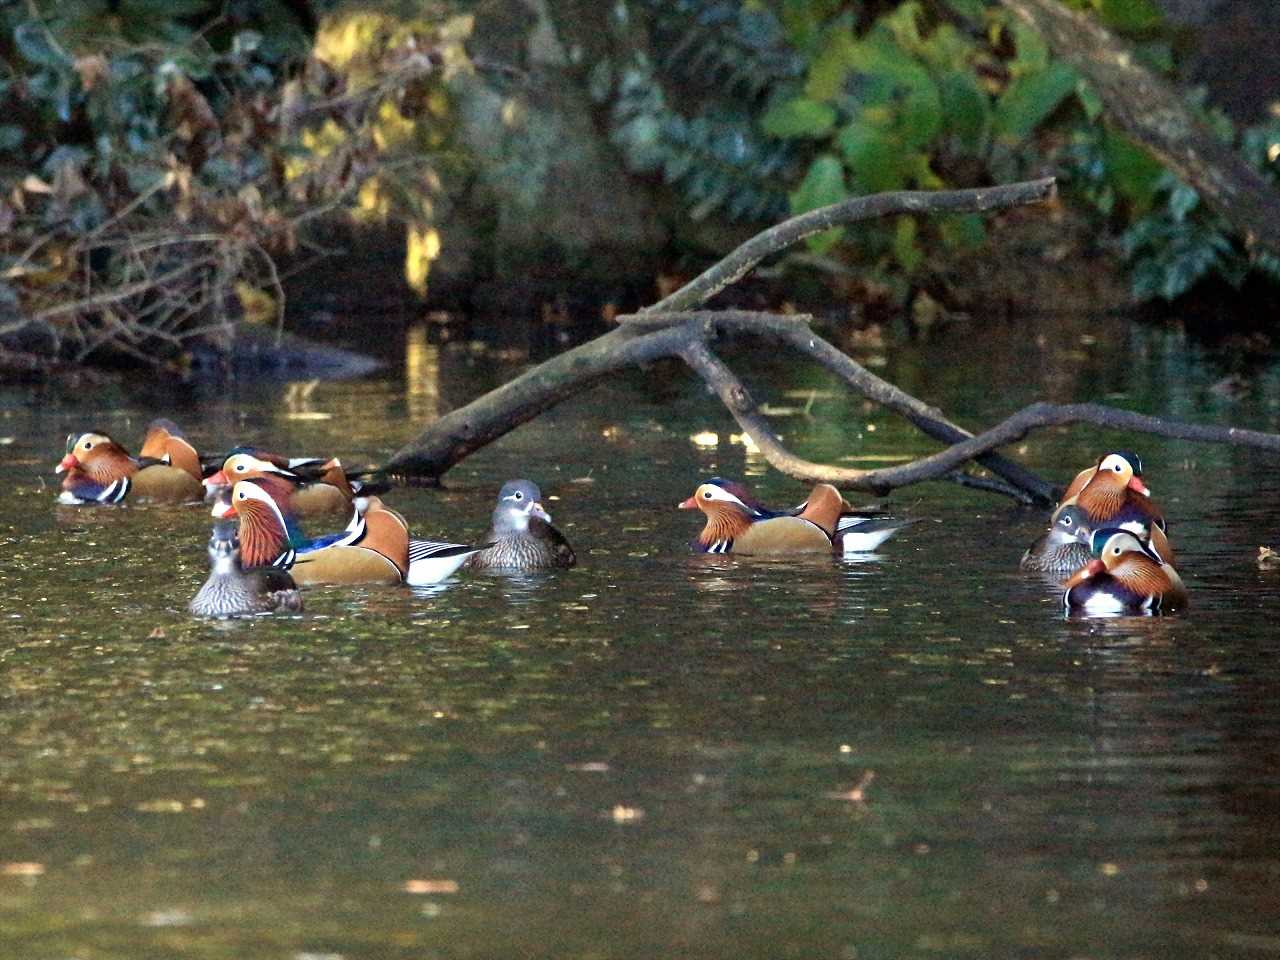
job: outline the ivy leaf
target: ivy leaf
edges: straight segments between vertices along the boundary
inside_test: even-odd
[[[65,67],[69,62],[67,57],[56,47],[48,30],[42,23],[28,21],[21,24],[14,30],[13,36],[15,44],[24,59],[37,66],[52,68]]]
[[[1161,11],[1153,0],[1100,0],[1098,7],[1100,17],[1108,26],[1123,32],[1145,32],[1159,28],[1163,22]]]
[[[978,87],[975,79],[969,72],[953,71],[940,78],[939,89],[941,108],[950,132],[956,136],[965,147],[976,151],[985,139],[990,119],[990,110],[987,98]]]
[[[916,242],[917,230],[917,224],[914,216],[899,216],[896,222],[893,243],[894,257],[902,268],[908,273],[914,273],[924,259],[924,254]]]
[[[1102,145],[1110,182],[1118,193],[1129,200],[1132,205],[1135,216],[1141,216],[1151,209],[1164,171],[1163,165],[1145,149],[1127,137],[1113,132],[1108,132]]]
[[[16,149],[22,142],[25,136],[25,132],[21,126],[7,124],[5,125],[0,125],[0,152],[6,152]]]
[[[829,153],[821,153],[814,159],[798,188],[789,195],[792,214],[803,213],[839,202],[849,196],[845,182],[843,165],[838,157]],[[808,238],[806,243],[814,253],[826,253],[843,237],[844,227],[838,227]]]
[[[761,120],[762,129],[769,135],[785,139],[808,137],[822,137],[833,129],[837,113],[830,105],[802,97],[797,97],[778,104],[768,110]]]
[[[982,23],[985,17],[987,7],[984,0],[944,0],[945,4],[958,16],[973,23]]]
[[[891,136],[877,126],[865,122],[855,121],[844,128],[835,140],[852,172],[855,185],[861,193],[872,193],[902,188],[907,183],[900,160],[902,153],[900,146]]]
[[[1046,70],[1021,77],[1013,81],[1001,96],[996,106],[995,127],[1000,137],[1011,144],[1021,143],[1074,91],[1078,77],[1073,69],[1061,62],[1055,62]]]
[[[830,27],[830,38],[810,66],[804,92],[813,100],[828,101],[833,99],[843,90],[852,67],[855,40],[851,18],[842,17]]]

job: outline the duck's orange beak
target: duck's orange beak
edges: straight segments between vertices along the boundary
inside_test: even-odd
[[[206,488],[210,488],[220,486],[229,486],[231,482],[222,468],[215,473],[201,481]]]
[[[1063,584],[1064,588],[1069,590],[1073,587],[1098,574],[1104,573],[1106,569],[1101,559],[1094,558],[1088,564],[1078,570]]]
[[[691,496],[678,504],[677,509],[685,510],[696,509],[698,506],[695,496]]]
[[[1150,496],[1150,490],[1143,482],[1139,476],[1133,475],[1127,483],[1127,487],[1145,496]]]
[[[67,453],[54,469],[56,475],[75,468],[79,466],[79,462],[76,456],[71,453]]]

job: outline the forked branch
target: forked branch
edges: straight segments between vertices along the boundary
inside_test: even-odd
[[[840,224],[873,217],[908,212],[980,211],[1040,201],[1053,197],[1054,180],[1048,179],[987,189],[928,193],[905,191],[860,198],[795,217],[754,237],[678,291],[643,312],[622,317],[619,328],[537,366],[504,385],[443,416],[392,458],[386,469],[412,482],[434,482],[463,458],[559,402],[582,391],[616,370],[678,357],[702,378],[772,465],[792,477],[883,494],[895,488],[928,480],[948,479],[1030,503],[1051,503],[1057,491],[1054,485],[995,451],[1040,427],[1080,422],[1183,439],[1244,445],[1280,452],[1280,435],[1230,428],[1186,424],[1091,404],[1033,404],[977,436],[947,419],[940,411],[872,373],[810,329],[812,317],[741,311],[701,311],[692,309],[740,278],[766,257],[810,235]],[[904,465],[866,470],[809,462],[786,449],[743,383],[710,347],[720,337],[744,334],[772,339],[823,365],[859,394],[901,415],[928,436],[949,445],[946,449]],[[974,460],[993,475],[976,476],[963,471]]]

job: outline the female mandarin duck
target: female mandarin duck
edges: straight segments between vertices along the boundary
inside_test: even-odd
[[[221,619],[281,611],[295,613],[303,611],[303,600],[294,580],[288,572],[274,567],[261,567],[246,569],[242,566],[240,545],[234,523],[220,521],[214,527],[208,546],[211,574],[188,606],[194,615]]]
[[[1152,546],[1128,529],[1105,528],[1093,533],[1091,543],[1093,559],[1064,583],[1063,603],[1067,610],[1093,614],[1158,613],[1185,606],[1188,599],[1185,587],[1177,572]]]
[[[203,480],[208,498],[227,499],[233,482],[271,475],[283,478],[293,485],[292,509],[299,517],[337,513],[348,515],[354,506],[363,508],[367,497],[390,488],[385,482],[357,478],[345,472],[339,460],[299,459],[291,460],[250,448],[236,448],[228,454],[217,469]]]
[[[1079,472],[1068,487],[1054,514],[1049,530],[1025,553],[1021,567],[1025,570],[1049,570],[1035,564],[1035,558],[1051,548],[1059,513],[1064,506],[1076,505],[1083,511],[1090,529],[1109,527],[1134,530],[1146,537],[1145,531],[1149,529],[1153,545],[1168,562],[1173,562],[1174,552],[1166,534],[1166,523],[1161,510],[1150,498],[1150,490],[1143,481],[1141,460],[1136,454],[1126,451],[1117,451],[1103,455],[1094,466]]]
[[[173,423],[166,420],[156,420],[150,426],[139,458],[132,458],[125,449],[106,434],[99,431],[69,436],[65,455],[54,471],[65,474],[58,502],[69,504],[116,504],[128,497],[174,502],[199,501],[203,492],[200,482],[200,462],[198,454]]]
[[[409,565],[409,537],[403,518],[383,506],[378,498],[372,498],[365,513],[354,512],[351,521],[343,532],[306,540],[298,526],[291,505],[292,486],[287,479],[271,476],[236,482],[228,506],[215,505],[215,516],[239,517],[243,562],[251,567],[272,566],[288,570],[299,585],[330,584],[397,584],[403,581]]]
[[[570,568],[576,564],[576,555],[565,537],[552,525],[550,516],[542,506],[540,489],[532,481],[520,479],[507,482],[499,491],[497,503],[492,515],[491,530],[486,538],[491,544],[467,559],[467,568],[475,570],[514,571],[526,572]]]
[[[695,550],[707,553],[737,553],[747,555],[772,555],[794,553],[858,553],[872,550],[910,522],[854,512],[831,484],[816,484],[806,501],[792,511],[776,511],[767,509],[739,483],[714,478],[696,488],[693,495],[677,505],[681,509],[700,509],[706,516],[706,523],[694,546]]]
[[[1088,515],[1084,509],[1075,504],[1067,504],[1056,509],[1049,530],[1034,542],[1024,554],[1020,562],[1020,570],[1059,575],[1071,573],[1086,565],[1092,557],[1089,545],[1092,532]]]

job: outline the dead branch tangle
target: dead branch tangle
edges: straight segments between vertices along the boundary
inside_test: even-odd
[[[763,259],[813,234],[839,224],[892,214],[989,210],[1044,201],[1054,196],[1054,180],[1050,178],[1002,187],[929,193],[904,191],[859,198],[795,217],[752,238],[678,291],[640,313],[624,316],[616,329],[534,367],[508,383],[441,417],[391,459],[386,469],[410,482],[433,482],[469,454],[616,371],[666,358],[679,358],[702,379],[773,466],[793,478],[884,494],[896,488],[928,480],[949,479],[1031,504],[1051,504],[1057,491],[1053,484],[995,451],[1042,427],[1080,423],[1188,440],[1229,443],[1280,452],[1280,435],[1231,428],[1188,424],[1092,404],[1032,404],[977,436],[949,420],[942,412],[870,372],[811,329],[812,316],[694,308],[742,277]],[[740,334],[779,342],[827,368],[857,393],[902,416],[928,436],[948,445],[945,449],[909,463],[877,469],[859,469],[809,462],[784,447],[745,385],[711,348],[718,339]],[[964,472],[972,460],[991,473],[989,477]]]

